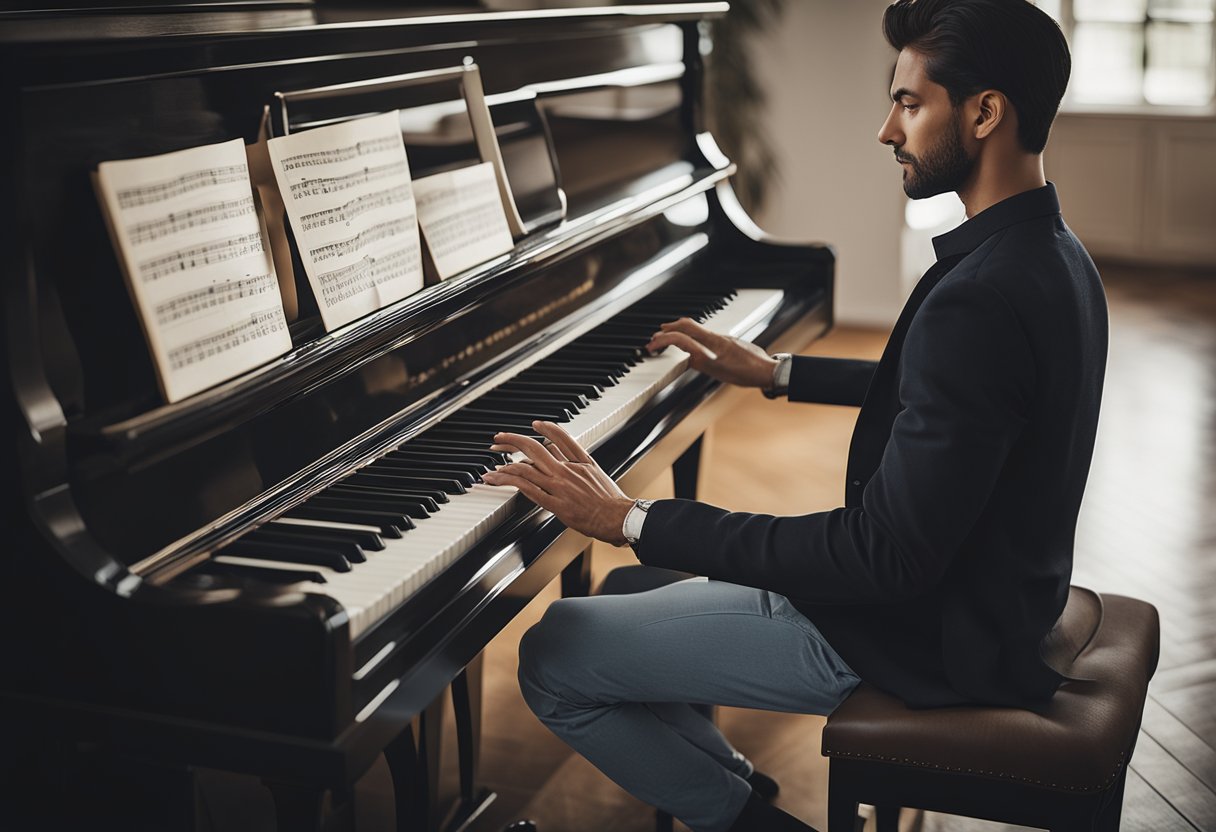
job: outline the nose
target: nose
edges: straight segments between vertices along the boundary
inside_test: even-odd
[[[886,119],[882,125],[877,135],[878,141],[882,144],[897,147],[904,144],[904,137],[898,126],[896,117],[898,112],[898,105],[893,105]]]

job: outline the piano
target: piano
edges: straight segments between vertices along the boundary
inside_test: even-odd
[[[513,492],[480,484],[479,475],[501,460],[487,449],[493,432],[543,417],[560,421],[627,490],[636,492],[673,465],[679,495],[693,496],[701,435],[745,395],[691,371],[677,350],[650,357],[639,348],[660,323],[686,314],[773,351],[799,351],[832,325],[834,257],[829,246],[780,243],[763,235],[741,208],[730,186],[734,168],[707,131],[704,84],[710,20],[727,12],[722,1],[505,11],[469,5],[379,7],[359,12],[298,2],[233,2],[0,14],[0,104],[4,112],[0,213],[4,322],[2,471],[10,504],[2,539],[6,625],[1,628],[5,806],[96,823],[110,810],[132,812],[154,829],[194,829],[187,772],[198,766],[258,776],[272,789],[280,830],[339,828],[351,819],[350,786],[384,753],[392,769],[399,829],[463,828],[489,798],[475,771],[480,714],[478,655],[541,588],[560,576],[564,592],[587,592],[589,542]],[[266,366],[176,403],[165,405],[89,179],[97,164],[233,139],[254,143],[267,113],[272,134],[387,107],[432,106],[421,86],[377,83],[475,63],[524,228],[512,251],[329,333],[324,331],[302,275],[290,353]],[[440,706],[449,695],[456,704],[461,795],[453,808],[437,800]],[[133,792],[103,808],[94,772],[73,778],[83,748],[142,766],[126,782]],[[440,167],[468,142],[408,134],[411,163]],[[380,98],[331,99],[313,107],[293,90],[364,89],[370,82]]]

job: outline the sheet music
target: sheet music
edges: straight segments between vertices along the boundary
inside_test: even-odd
[[[444,279],[510,251],[514,245],[499,192],[493,164],[488,162],[422,178],[414,183],[420,225],[437,272]]]
[[[267,145],[307,275],[328,331],[412,294],[424,285],[415,203],[405,148],[401,137],[398,112],[394,111],[271,139]]]
[[[243,141],[237,140],[184,150],[158,156],[100,163],[95,180],[109,227],[150,347],[166,401],[174,402],[245,372],[289,351],[291,343],[272,260],[265,247],[262,228],[253,199]]]

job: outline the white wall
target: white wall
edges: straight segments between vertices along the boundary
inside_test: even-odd
[[[889,107],[888,91],[895,55],[881,35],[881,16],[889,0],[788,0],[781,26],[752,45],[756,74],[768,96],[765,130],[777,154],[780,170],[757,224],[781,238],[831,243],[837,252],[837,320],[841,323],[890,326],[902,306],[905,288],[900,278],[900,242],[906,200],[901,187],[901,172],[890,151],[875,138]]]

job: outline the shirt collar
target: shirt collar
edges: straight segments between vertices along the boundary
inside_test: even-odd
[[[1055,185],[1049,182],[1045,186],[1014,195],[986,209],[956,228],[932,239],[938,260],[957,255],[965,255],[976,249],[992,235],[1008,227],[1036,217],[1061,213]]]

